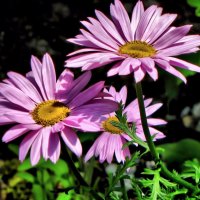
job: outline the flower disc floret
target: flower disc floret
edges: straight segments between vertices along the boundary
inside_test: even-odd
[[[113,125],[112,126],[112,122],[119,122],[119,119],[115,116],[111,116],[113,117],[108,117],[104,122],[103,120],[102,125],[105,131],[109,132],[113,134],[119,134],[123,133],[123,131],[117,127]]]
[[[119,49],[119,53],[122,54],[126,54],[134,58],[138,58],[151,57],[155,55],[156,53],[156,52],[155,48],[151,45],[146,43],[147,42],[137,41],[131,41],[133,42],[128,42],[120,47]]]
[[[51,126],[63,120],[68,116],[69,116],[70,110],[69,108],[62,103],[58,101],[54,100],[47,100],[49,101],[45,101],[37,105],[36,107],[31,114],[36,123],[41,125],[44,126]]]

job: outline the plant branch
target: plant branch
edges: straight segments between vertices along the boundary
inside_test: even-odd
[[[137,96],[139,105],[141,120],[144,133],[146,140],[150,150],[152,156],[155,160],[157,164],[161,167],[161,173],[165,176],[177,183],[194,192],[199,191],[199,189],[188,182],[184,180],[178,176],[169,171],[162,161],[159,159],[159,155],[157,152],[151,136],[148,126],[145,109],[143,97],[142,88],[141,83],[140,82],[135,85],[136,91]]]

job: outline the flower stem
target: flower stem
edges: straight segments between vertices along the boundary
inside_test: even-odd
[[[159,155],[157,152],[151,136],[150,133],[148,126],[147,120],[144,103],[143,98],[142,87],[140,82],[135,85],[136,91],[137,96],[139,105],[141,120],[144,133],[146,140],[150,150],[152,156],[159,165],[161,168],[161,173],[165,176],[177,183],[194,192],[199,191],[199,189],[188,182],[184,180],[177,175],[169,171],[162,161],[159,159]]]
[[[142,88],[141,84],[140,82],[136,84],[136,92],[138,100],[140,112],[141,120],[144,133],[145,137],[151,153],[152,157],[157,161],[159,161],[159,156],[157,152],[154,144],[152,140],[152,139],[148,126],[146,115],[144,103],[143,99]]]
[[[80,174],[75,165],[74,164],[74,163],[69,154],[66,148],[62,148],[65,149],[65,152],[64,152],[66,160],[67,160],[67,163],[73,173],[77,180],[80,184],[80,185],[90,188],[90,191],[94,198],[98,200],[102,200],[102,197],[99,196],[97,192],[93,190],[83,178]]]
[[[120,179],[120,183],[122,188],[123,198],[124,200],[128,200],[128,196],[125,188],[125,184],[124,179]]]

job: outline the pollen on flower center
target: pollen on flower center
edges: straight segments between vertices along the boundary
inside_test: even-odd
[[[151,45],[145,42],[141,41],[130,41],[132,42],[128,42],[120,47],[119,49],[119,53],[122,54],[126,54],[134,58],[137,58],[150,57],[154,56],[156,52],[155,48]]]
[[[106,120],[102,122],[102,125],[105,131],[115,134],[120,134],[124,132],[120,129],[116,127],[111,124],[112,121],[117,122],[119,122],[118,118],[115,116],[113,116],[106,119]]]
[[[35,109],[31,112],[32,117],[35,121],[36,123],[41,125],[44,126],[51,126],[61,121],[68,116],[69,116],[70,110],[69,108],[62,103],[58,101],[54,100],[47,100],[49,101],[45,101],[37,105]]]

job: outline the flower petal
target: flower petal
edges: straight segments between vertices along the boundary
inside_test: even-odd
[[[41,129],[34,141],[31,148],[30,157],[31,163],[33,166],[37,164],[39,162],[42,152],[42,137],[41,130],[43,129]]]
[[[15,88],[12,86],[2,83],[0,83],[0,85],[1,91],[0,91],[3,96],[11,102],[20,106],[23,108],[28,109],[26,110],[31,110],[35,107],[35,103],[25,94],[21,91],[19,89]]]
[[[8,72],[7,74],[10,79],[24,94],[28,95],[31,99],[37,103],[41,103],[39,102],[43,101],[39,93],[33,84],[27,79],[23,76],[17,73],[13,72]]]
[[[38,136],[39,132],[37,131],[31,131],[30,133],[26,135],[26,136],[22,141],[20,144],[19,149],[19,160],[22,162],[25,158],[32,144],[37,136]]]
[[[46,53],[43,58],[42,63],[42,73],[43,85],[45,89],[46,94],[48,99],[53,100],[51,99],[55,99],[56,85],[56,77],[55,68],[52,60],[50,56]]]
[[[61,136],[65,143],[71,151],[77,155],[79,158],[82,154],[82,146],[79,139],[76,134],[71,128],[65,127],[61,132]]]
[[[69,105],[70,109],[74,109],[72,108],[77,107],[84,104],[89,101],[96,97],[101,90],[103,89],[104,85],[104,81],[101,81],[93,85],[87,89],[80,93],[71,101]]]
[[[52,134],[50,135],[49,144],[48,153],[50,160],[54,163],[56,163],[58,160],[60,156],[61,146],[59,137],[57,133]]]
[[[16,125],[11,128],[7,131],[6,132],[3,137],[2,140],[3,142],[7,142],[6,143],[11,141],[19,137],[29,131],[29,129],[24,127],[20,124],[18,125]]]

